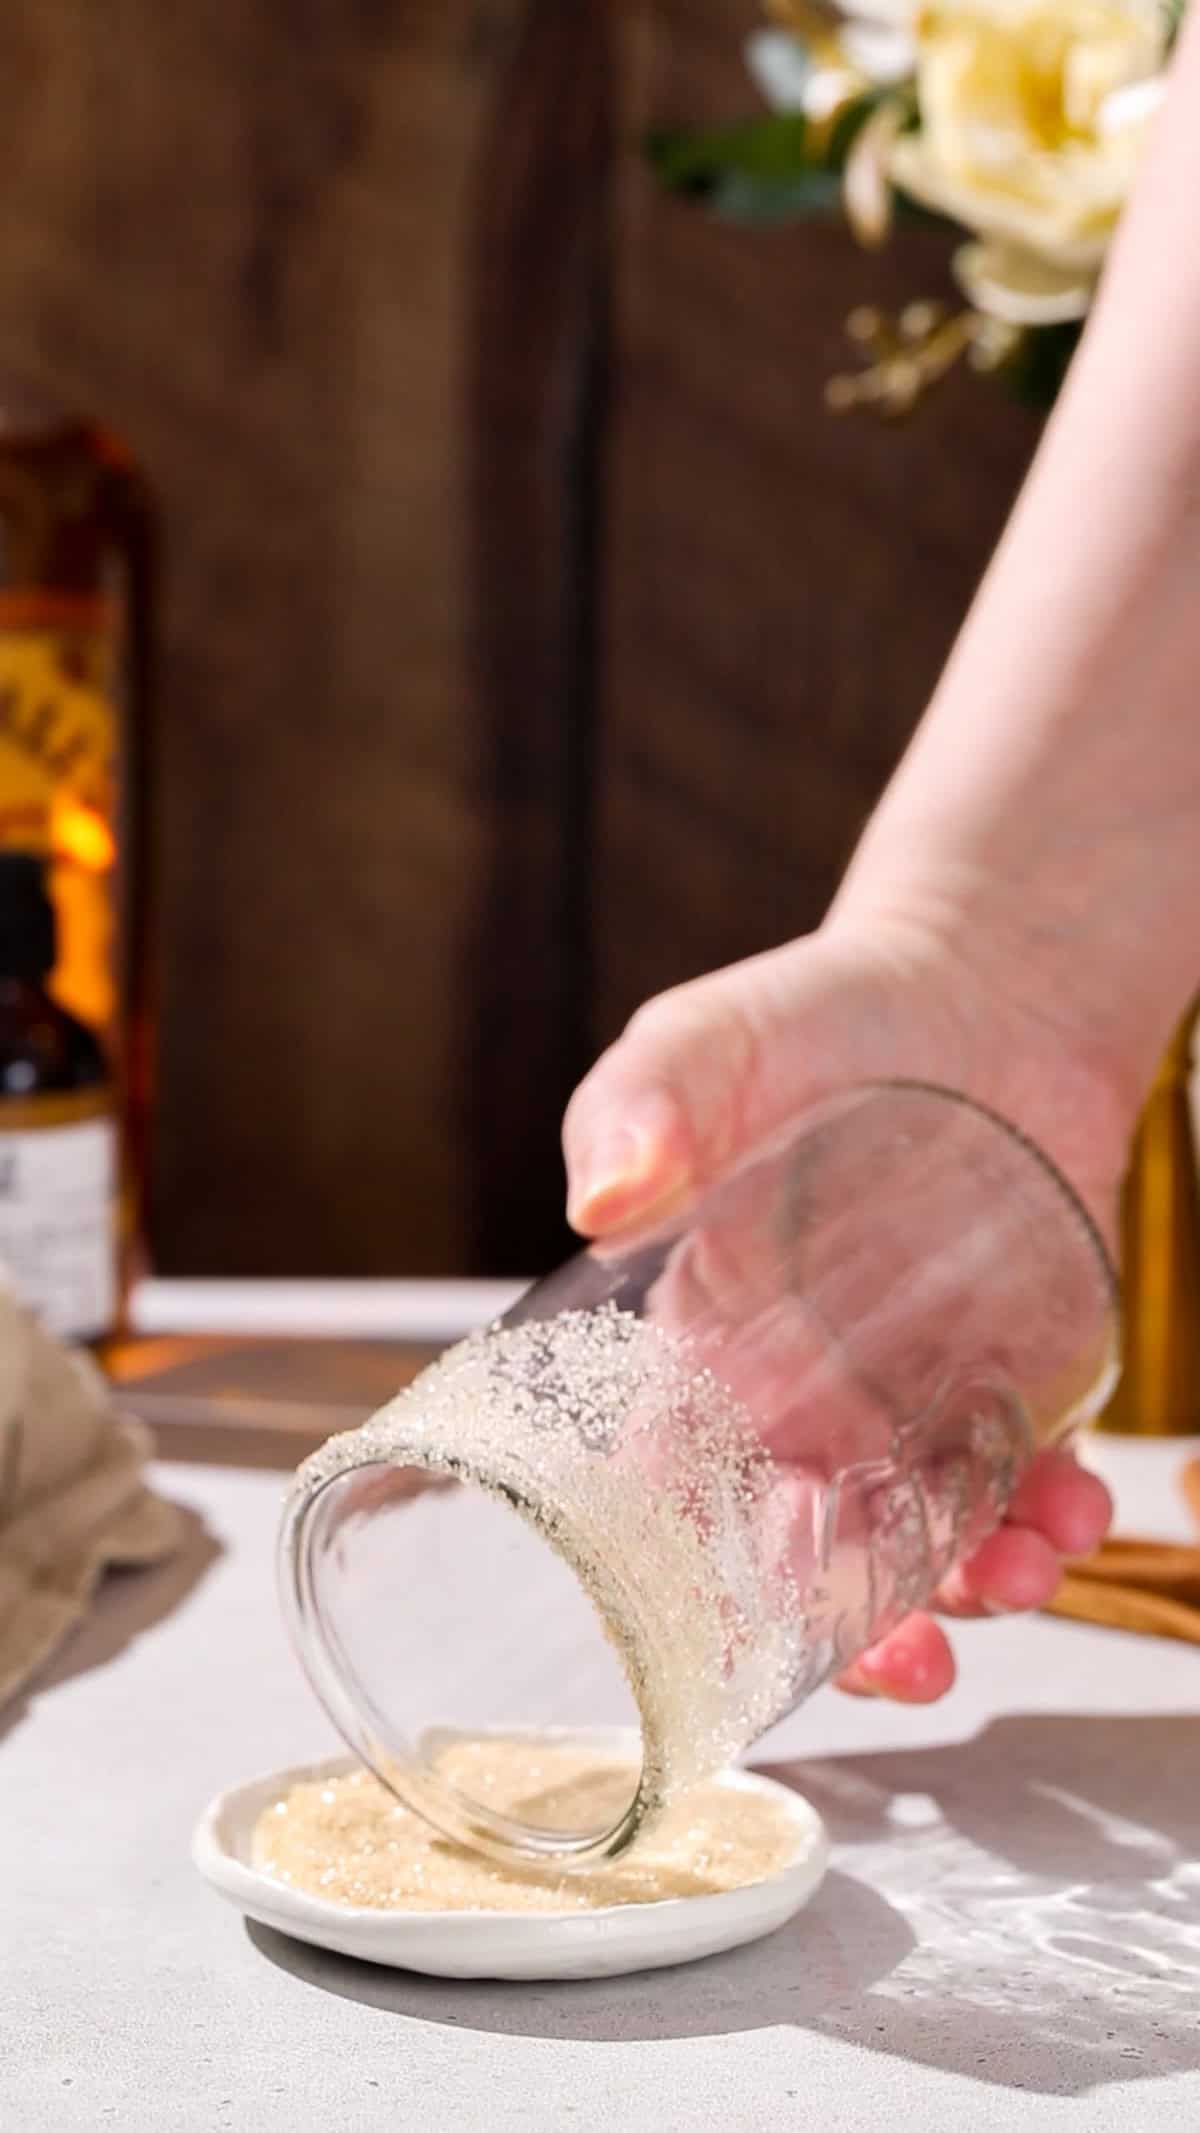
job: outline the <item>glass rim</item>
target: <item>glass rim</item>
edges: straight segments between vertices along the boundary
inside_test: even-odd
[[[966,1092],[916,1077],[891,1077],[861,1082],[824,1100],[831,1107],[860,1094],[880,1090],[903,1090],[939,1097],[989,1121],[1023,1149],[1056,1186],[1060,1194],[1080,1222],[1094,1250],[1115,1309],[1120,1304],[1120,1282],[1116,1264],[1100,1226],[1075,1184],[1069,1179],[1057,1160],[1049,1155],[1038,1140],[1006,1114]],[[813,1109],[824,1108],[824,1102]]]
[[[317,1699],[351,1748],[398,1799],[447,1836],[505,1863],[552,1863],[562,1869],[591,1867],[622,1854],[666,1802],[653,1774],[664,1762],[660,1728],[625,1657],[625,1639],[643,1647],[637,1611],[625,1602],[625,1587],[614,1562],[592,1546],[564,1506],[537,1499],[524,1476],[519,1487],[502,1472],[502,1460],[489,1472],[474,1461],[430,1453],[415,1439],[396,1442],[386,1455],[369,1447],[362,1456],[341,1457],[331,1471],[304,1483],[302,1466],[285,1505],[277,1549],[277,1576],[282,1608],[296,1653]],[[417,1734],[403,1750],[375,1737],[367,1718],[369,1704],[355,1700],[325,1636],[313,1590],[311,1540],[317,1515],[329,1491],[355,1474],[386,1466],[446,1477],[474,1488],[512,1512],[566,1566],[593,1607],[601,1634],[618,1625],[623,1635],[615,1640],[623,1674],[637,1712],[641,1762],[628,1805],[612,1823],[592,1832],[553,1829],[502,1814],[423,1763]],[[535,1729],[569,1739],[570,1726]],[[347,1442],[359,1435],[357,1430],[340,1433]]]

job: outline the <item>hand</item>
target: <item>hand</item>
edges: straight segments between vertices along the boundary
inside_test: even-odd
[[[861,930],[847,923],[661,997],[641,1011],[575,1094],[564,1126],[573,1222],[590,1237],[614,1237],[628,1226],[687,1205],[695,1193],[787,1121],[821,1098],[863,1080],[896,1076],[941,1082],[990,1105],[1028,1132],[1071,1178],[1111,1240],[1115,1230],[1116,1193],[1137,1099],[1118,1061],[1104,1061],[1060,983],[1041,1006],[1028,957],[1007,987],[997,970],[974,969],[924,929],[876,924]],[[1056,1588],[1063,1557],[1087,1552],[1099,1542],[1112,1510],[1104,1486],[1062,1449],[1042,1455],[1026,1476],[1003,1525],[967,1564],[957,1566],[937,1600],[943,1611],[958,1616],[1042,1606]],[[924,1702],[943,1694],[954,1678],[954,1659],[944,1632],[928,1615],[913,1615],[855,1664],[844,1687]]]

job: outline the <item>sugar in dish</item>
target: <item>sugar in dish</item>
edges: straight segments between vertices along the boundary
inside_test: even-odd
[[[797,1823],[784,1798],[710,1779],[683,1791],[620,1859],[564,1872],[560,1862],[538,1867],[498,1861],[442,1838],[364,1769],[297,1784],[262,1810],[254,1832],[252,1858],[262,1873],[329,1903],[376,1909],[561,1914],[719,1894],[768,1880],[797,1855]],[[537,1819],[601,1820],[626,1800],[637,1773],[625,1760],[578,1745],[540,1742],[526,1737],[485,1736],[457,1741],[440,1757],[444,1777],[490,1799],[497,1811]]]
[[[597,1864],[496,1859],[447,1839],[401,1804],[365,1770],[343,1757],[261,1775],[210,1801],[193,1834],[192,1857],[201,1875],[249,1920],[322,1949],[391,1968],[450,1979],[555,1980],[607,1977],[686,1963],[759,1940],[792,1920],[823,1882],[830,1847],[821,1818],[804,1798],[765,1774],[727,1768],[679,1794],[656,1826],[643,1826],[621,1857]],[[627,1787],[640,1745],[636,1730],[594,1727],[556,1731],[503,1727],[441,1737],[434,1751],[459,1778],[544,1818],[604,1807],[616,1786]]]
[[[404,1590],[405,1532],[414,1474],[463,1482],[512,1514],[574,1574],[616,1654],[641,1722],[641,1766],[626,1772],[626,1794],[595,1794],[598,1819],[541,1818],[565,1840],[557,1849],[603,1858],[660,1815],[675,1795],[727,1765],[793,1702],[805,1667],[826,1664],[825,1649],[814,1642],[779,1529],[785,1502],[775,1464],[734,1394],[663,1330],[608,1302],[594,1310],[558,1313],[552,1320],[493,1326],[452,1348],[366,1425],[330,1440],[300,1468],[281,1540],[282,1589],[295,1642],[312,1681],[349,1745],[447,1836],[514,1858],[533,1826],[515,1807],[500,1831],[493,1798],[464,1771],[452,1787],[413,1741],[408,1700],[412,1669],[402,1642],[416,1624],[425,1646],[446,1593],[458,1595],[459,1582],[444,1572],[436,1589]],[[504,1606],[466,1616],[451,1655],[461,1667],[504,1618]],[[525,1857],[547,1848],[530,1840]]]

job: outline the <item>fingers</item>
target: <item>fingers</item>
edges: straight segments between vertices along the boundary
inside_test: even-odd
[[[1046,1604],[1057,1589],[1062,1573],[1062,1558],[1088,1554],[1103,1537],[1112,1516],[1111,1496],[1101,1480],[1080,1466],[1069,1449],[1044,1453],[1031,1467],[1010,1504],[1006,1522],[966,1563],[956,1566],[938,1593],[938,1606],[957,1616],[1035,1609]]]
[[[1038,1530],[1063,1556],[1074,1557],[1090,1553],[1104,1537],[1113,1516],[1112,1497],[1101,1479],[1080,1465],[1071,1449],[1059,1449],[1042,1454],[1030,1467],[1010,1503],[1007,1515],[1009,1521]]]
[[[969,1562],[955,1566],[939,1591],[936,1602],[943,1612],[959,1616],[1034,1610],[1049,1602],[1061,1581],[1062,1560],[1045,1536],[1027,1527],[1004,1526],[986,1540]]]
[[[936,1597],[942,1611],[960,1617],[1038,1609],[1050,1601],[1061,1580],[1063,1559],[1088,1553],[1100,1543],[1112,1517],[1111,1495],[1099,1478],[1080,1466],[1069,1449],[1045,1453],[1032,1465],[1011,1503],[1009,1520],[964,1564],[955,1566]],[[955,1661],[946,1634],[928,1614],[914,1614],[867,1652],[841,1678],[838,1685],[854,1694],[884,1696],[908,1703],[929,1703],[947,1692],[955,1678]]]
[[[686,1106],[668,1088],[650,1081],[639,1086],[643,1057],[622,1055],[625,1039],[604,1059],[573,1100],[563,1129],[569,1181],[568,1220],[580,1234],[597,1237],[617,1232],[634,1219],[649,1220],[686,1201],[697,1173],[696,1138]]]
[[[937,1597],[944,1611],[961,1616],[1035,1609],[1051,1598],[1061,1578],[1061,1560],[1044,1536],[1024,1528],[1002,1528],[985,1543],[968,1565],[956,1566]],[[944,1631],[928,1614],[913,1614],[856,1661],[841,1678],[838,1685],[854,1694],[883,1696],[910,1704],[936,1701],[952,1687],[956,1673],[953,1653]]]
[[[571,1223],[585,1235],[599,1237],[670,1211],[812,1101],[878,1071],[906,1069],[888,1029],[890,994],[863,948],[852,954],[813,936],[666,993],[643,1008],[574,1094],[563,1126]]]
[[[755,964],[745,964],[667,993],[640,1009],[617,1044],[600,1060],[572,1099],[563,1129],[570,1183],[569,1218],[585,1234],[606,1234],[635,1217],[644,1218],[683,1196],[735,1147],[748,1088],[754,1077],[759,984]]]
[[[944,1611],[961,1616],[1035,1609],[1051,1598],[1061,1579],[1061,1560],[1046,1538],[1028,1528],[1002,1528],[987,1541],[967,1565],[956,1566],[937,1597]],[[913,1614],[857,1660],[838,1682],[852,1693],[885,1696],[908,1703],[934,1702],[952,1687],[957,1669],[945,1631],[927,1614]]]
[[[936,1701],[952,1687],[956,1672],[954,1656],[944,1630],[927,1614],[917,1613],[907,1617],[879,1643],[868,1650],[841,1676],[838,1685],[853,1694],[889,1697],[902,1702],[920,1704]]]

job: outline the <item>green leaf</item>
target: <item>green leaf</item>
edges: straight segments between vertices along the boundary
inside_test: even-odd
[[[645,153],[659,180],[669,189],[707,200],[720,193],[731,179],[775,189],[782,200],[788,185],[821,173],[828,175],[841,169],[854,137],[879,100],[874,92],[855,100],[839,114],[831,132],[815,131],[801,112],[774,113],[710,131],[657,130],[646,136]],[[815,197],[815,190],[801,183],[797,190],[797,199]],[[834,197],[827,186],[824,190],[826,203]]]
[[[713,214],[724,220],[747,225],[770,226],[828,214],[837,208],[842,183],[837,173],[814,169],[779,178],[732,172],[717,181],[708,195],[708,204]]]
[[[786,113],[748,121],[712,131],[654,131],[646,139],[646,154],[659,179],[670,188],[707,197],[719,180],[730,175],[777,179],[789,177],[809,168],[809,127],[802,113]]]
[[[1168,49],[1173,45],[1180,31],[1188,0],[1161,0]]]

